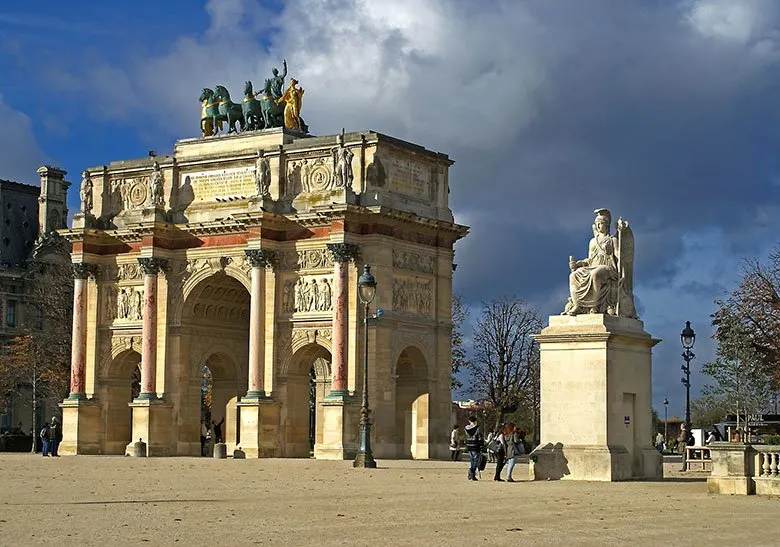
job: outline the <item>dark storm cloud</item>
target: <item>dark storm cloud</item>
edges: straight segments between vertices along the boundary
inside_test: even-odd
[[[680,386],[674,367],[680,326],[686,317],[702,327],[704,345],[712,301],[736,281],[740,256],[761,254],[773,245],[780,226],[776,212],[780,188],[776,158],[780,143],[778,107],[778,9],[771,0],[684,0],[679,2],[546,0],[475,2],[438,0],[291,2],[262,29],[230,14],[253,12],[260,4],[246,0],[207,3],[212,25],[202,38],[181,37],[159,55],[99,65],[80,78],[106,107],[93,110],[105,120],[138,120],[139,131],[149,140],[145,102],[116,104],[117,88],[99,74],[115,74],[124,94],[155,99],[155,107],[168,114],[153,147],[163,149],[175,138],[193,135],[197,90],[220,81],[237,91],[247,78],[262,79],[283,57],[307,91],[303,115],[318,134],[373,128],[450,154],[457,161],[451,172],[451,205],[457,221],[471,226],[471,235],[457,246],[456,286],[472,306],[503,293],[515,294],[539,306],[544,314],[559,313],[566,298],[567,256],[584,257],[595,207],[607,207],[632,222],[637,244],[635,287],[647,329],[667,341],[656,348],[656,399]],[[711,355],[711,343],[700,354]]]

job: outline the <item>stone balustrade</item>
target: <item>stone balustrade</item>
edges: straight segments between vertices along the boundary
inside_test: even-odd
[[[708,492],[713,493],[749,495],[780,495],[780,446],[772,445],[758,445],[720,442],[710,445],[710,450],[712,462],[712,472],[708,480]]]

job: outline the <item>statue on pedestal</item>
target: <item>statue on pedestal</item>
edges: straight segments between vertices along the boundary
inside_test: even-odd
[[[269,160],[264,155],[264,150],[258,150],[255,171],[256,196],[264,198],[270,196],[270,190],[271,174]]]
[[[85,215],[90,215],[93,207],[93,185],[88,171],[84,170],[82,173],[82,181],[80,191],[81,205],[82,213]]]
[[[633,296],[633,277],[634,243],[633,234],[628,223],[621,218],[616,223],[616,235],[610,234],[611,214],[608,209],[597,209],[593,230],[593,237],[589,244],[588,258],[577,261],[570,255],[569,264],[571,272],[569,279],[570,297],[562,314],[577,315],[587,313],[602,313],[624,317],[636,318]]]
[[[153,164],[153,170],[150,179],[150,194],[153,207],[165,207],[164,198],[163,175],[161,171],[159,163],[155,160]]]

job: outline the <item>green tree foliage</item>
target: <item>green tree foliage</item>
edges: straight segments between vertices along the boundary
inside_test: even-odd
[[[714,383],[703,388],[704,395],[722,401],[730,412],[740,416],[761,413],[766,406],[772,394],[771,379],[767,372],[766,364],[760,351],[757,347],[751,334],[751,325],[742,321],[738,315],[727,310],[720,310],[718,317],[717,351],[715,360],[702,366],[703,372],[714,380]]]
[[[541,330],[542,322],[537,310],[527,305],[516,297],[503,297],[483,305],[480,317],[475,328],[473,358],[468,365],[472,379],[472,387],[478,396],[490,403],[497,412],[496,425],[504,421],[506,416],[518,412],[523,404],[527,405],[530,393],[534,388],[535,372],[538,368],[539,356],[538,346],[531,336]]]

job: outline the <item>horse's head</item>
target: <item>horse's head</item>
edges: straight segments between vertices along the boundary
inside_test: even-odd
[[[228,91],[224,86],[218,85],[216,86],[215,87],[215,98],[219,99],[220,100],[230,100],[230,96]]]
[[[209,100],[213,97],[214,93],[211,89],[207,88],[203,88],[202,92],[199,98],[199,101],[204,101]]]
[[[246,80],[245,85],[244,93],[246,97],[252,97],[254,94],[253,89],[253,85],[251,81],[247,81]]]

